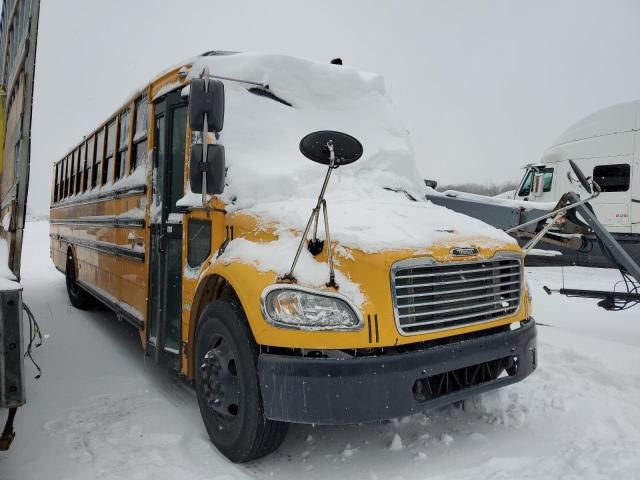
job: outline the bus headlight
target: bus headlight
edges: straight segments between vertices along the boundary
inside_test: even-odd
[[[356,310],[345,297],[337,294],[321,292],[301,287],[276,285],[267,288],[262,294],[262,308],[265,319],[275,326],[305,330],[352,330],[361,328],[363,323]]]

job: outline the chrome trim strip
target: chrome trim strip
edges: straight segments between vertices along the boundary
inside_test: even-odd
[[[483,286],[459,289],[447,290],[421,293],[415,294],[399,295],[395,296],[399,299],[402,298],[431,296],[436,295],[440,295],[443,293],[451,294],[449,293],[461,293],[471,291],[488,289],[495,288],[490,285],[483,285]],[[521,282],[513,281],[515,282],[505,282],[500,285],[502,286],[520,284]],[[420,285],[412,285],[408,286],[399,286],[395,289],[401,288],[408,287],[417,287]],[[419,286],[426,286],[437,285],[435,284],[428,284],[424,285]],[[452,283],[450,282],[443,282],[438,285]],[[496,278],[495,276],[492,278]]]
[[[452,281],[431,283],[418,284],[404,285],[400,285],[395,288],[399,289],[403,288],[407,288],[426,287],[436,285],[448,285],[466,283],[471,283],[476,282],[483,279],[482,278],[476,278]],[[491,278],[503,278],[513,276],[513,272],[509,274],[495,275]],[[408,276],[404,278],[409,278]]]
[[[54,240],[61,240],[71,244],[118,256],[138,261],[144,262],[145,256],[145,252],[134,251],[127,247],[107,242],[82,239],[55,234],[50,234],[50,237]]]
[[[489,313],[505,312],[513,307],[503,307],[505,308],[500,308],[482,312],[477,312],[470,314],[466,314],[448,318],[447,320],[458,320],[462,319],[471,318]],[[500,317],[489,320],[484,320],[477,322],[466,323],[461,325],[456,325],[455,328],[459,328],[478,324],[482,323],[486,323],[500,319]],[[419,322],[410,326],[421,326],[436,323],[442,323],[442,320],[431,320],[429,321]],[[440,328],[442,329],[424,331],[419,333],[427,333],[438,331],[449,330],[455,327]]]
[[[413,303],[408,305],[398,305],[398,309],[405,308],[410,308],[426,306],[443,304],[460,302],[463,301],[479,299],[489,297],[494,297],[498,294],[508,294],[516,292],[520,292],[520,289],[513,289],[496,292],[489,292],[484,294],[471,296],[467,296],[463,298],[450,299],[439,301],[433,301],[417,303]],[[431,312],[428,314],[433,314],[446,312],[447,310]],[[439,294],[447,294],[452,293],[451,291],[443,291]],[[494,288],[496,287],[489,286],[485,288]],[[415,316],[419,316],[420,314],[416,312]],[[521,283],[519,282],[509,282],[512,283]],[[483,305],[475,305],[479,307]],[[499,285],[504,287],[504,284]],[[504,300],[508,302],[508,299]],[[470,308],[469,306],[464,308]],[[407,315],[401,315],[402,317]]]
[[[398,332],[403,336],[410,336],[421,335],[462,328],[485,323],[491,323],[507,316],[516,315],[522,306],[522,293],[518,297],[518,302],[513,313],[500,317],[489,319],[484,319],[477,321],[434,329],[424,330],[416,332],[406,332],[405,328],[417,327],[422,326],[422,322],[406,326],[400,324],[400,316],[398,302],[397,289],[404,286],[395,287],[396,272],[403,269],[424,267],[466,265],[503,260],[518,260],[520,268],[518,273],[520,278],[520,292],[523,292],[524,272],[523,257],[518,252],[499,252],[490,258],[480,258],[476,260],[441,263],[430,257],[419,257],[395,262],[390,269],[390,283],[395,322]],[[496,313],[514,308],[510,306],[506,308],[458,316],[429,322],[433,323],[442,323],[487,314]],[[408,287],[430,286],[435,285],[468,283],[474,280],[479,281],[483,278],[469,280],[422,284],[414,284]],[[490,269],[474,269],[465,271],[465,273],[482,272],[495,269],[495,267]],[[492,276],[491,278],[500,278],[513,275],[516,273]],[[407,275],[399,278],[414,278],[419,276]],[[426,274],[433,277],[440,274]],[[505,266],[505,268],[514,268],[514,266]],[[434,313],[444,313],[440,311]]]
[[[293,330],[312,331],[318,331],[322,332],[331,331],[350,331],[361,330],[364,326],[364,320],[359,309],[352,302],[349,298],[339,293],[305,287],[294,284],[279,283],[267,286],[261,294],[260,303],[262,314],[266,322],[276,327]],[[299,326],[281,323],[274,320],[268,315],[265,303],[267,295],[276,290],[297,290],[315,295],[338,299],[346,303],[355,315],[358,321],[357,325],[353,327],[343,327],[321,328],[310,326]]]
[[[424,274],[406,275],[402,275],[395,277],[396,279],[413,278],[419,278],[439,276],[446,275],[454,275],[460,272],[454,271],[452,272],[443,272]],[[495,270],[502,270],[515,267],[511,266],[499,266],[496,267],[484,269],[466,270],[465,273],[474,273],[490,271]],[[450,264],[446,263],[438,265],[446,266],[460,264],[460,262],[453,262]],[[410,267],[411,268],[419,268],[418,266]],[[427,266],[433,266],[432,264]]]
[[[145,218],[121,217],[114,216],[94,217],[88,216],[90,217],[82,217],[71,219],[50,219],[50,224],[55,225],[70,225],[93,226],[108,226],[116,228],[144,228],[145,224]]]
[[[399,314],[399,318],[418,317],[432,315],[437,315],[445,313],[461,311],[482,307],[500,304],[504,302],[511,302],[519,297],[515,297],[480,303],[465,306],[441,309],[442,310],[436,310],[432,312],[427,312],[419,313],[421,312]],[[437,320],[431,323],[445,322],[452,319],[449,318]],[[408,305],[406,306],[399,306],[398,309],[411,308],[415,305]],[[510,305],[503,308],[510,309],[514,307]],[[414,306],[425,306],[425,304],[417,304]],[[501,294],[504,292],[498,292],[493,295]],[[412,327],[414,325],[408,325],[408,327]]]

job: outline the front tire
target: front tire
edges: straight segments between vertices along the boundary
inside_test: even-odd
[[[70,251],[67,256],[66,269],[65,268],[66,285],[67,291],[71,304],[75,307],[82,310],[88,310],[94,308],[97,304],[97,300],[77,283],[77,275],[73,256]]]
[[[249,462],[273,452],[282,444],[288,429],[288,423],[272,421],[265,418],[258,380],[257,369],[258,347],[254,340],[241,307],[234,301],[216,301],[207,305],[200,317],[196,333],[194,374],[197,397],[202,417],[211,440],[221,453],[234,463]]]

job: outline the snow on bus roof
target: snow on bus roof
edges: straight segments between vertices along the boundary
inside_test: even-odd
[[[334,174],[327,192],[332,238],[347,247],[370,251],[393,249],[418,249],[439,243],[473,244],[477,246],[513,243],[509,236],[479,221],[432,204],[425,199],[426,189],[416,164],[409,136],[385,90],[384,80],[381,75],[359,71],[351,67],[318,62],[281,55],[253,54],[236,54],[223,56],[204,56],[191,60],[190,78],[198,77],[205,66],[209,66],[210,74],[268,85],[268,91],[291,106],[270,97],[249,92],[253,85],[225,80],[226,111],[224,128],[218,141],[225,146],[228,170],[227,187],[222,197],[229,205],[230,210],[251,214],[284,230],[302,230],[314,205],[327,168],[307,160],[299,151],[299,141],[308,133],[319,130],[343,131],[359,139],[365,150],[359,162],[339,168]]]

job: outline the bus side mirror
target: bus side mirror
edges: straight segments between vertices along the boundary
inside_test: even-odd
[[[191,191],[195,193],[203,193],[215,195],[223,193],[225,185],[226,168],[225,167],[225,151],[224,146],[217,144],[211,144],[207,145],[207,160],[203,161],[203,144],[191,144],[190,167],[190,183]],[[206,178],[206,182],[203,182],[203,178]]]
[[[535,173],[534,175],[532,188],[532,192],[534,197],[538,197],[542,195],[544,190],[544,173],[540,172],[542,173]]]
[[[221,81],[213,79],[204,79],[196,78],[191,81],[189,100],[189,118],[192,131],[201,131],[205,129],[205,114],[206,114],[207,132],[219,132],[223,129],[225,109],[225,94],[224,85]]]

